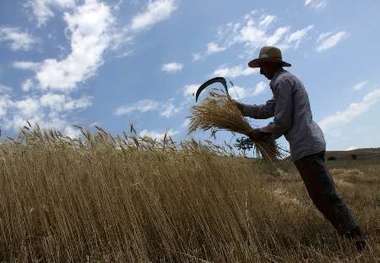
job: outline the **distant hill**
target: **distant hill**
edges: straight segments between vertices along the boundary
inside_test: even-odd
[[[380,161],[380,148],[361,148],[363,149],[358,149],[347,151],[327,151],[326,154],[326,159],[331,161],[332,160],[375,160],[379,159]]]

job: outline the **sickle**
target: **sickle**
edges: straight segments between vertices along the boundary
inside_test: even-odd
[[[228,91],[227,82],[225,78],[223,77],[217,77],[210,79],[201,85],[196,92],[196,103],[197,101],[199,96],[202,91],[206,88],[212,84],[217,83],[221,83],[224,87],[227,94],[228,95],[229,95]],[[229,81],[232,86],[234,84],[230,81]]]

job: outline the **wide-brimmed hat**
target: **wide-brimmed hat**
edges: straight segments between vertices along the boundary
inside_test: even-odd
[[[248,66],[253,68],[260,67],[263,62],[267,63],[268,62],[277,63],[281,64],[281,66],[285,67],[289,67],[292,65],[282,60],[282,54],[280,49],[276,47],[270,46],[265,46],[260,49],[259,57],[255,59],[254,59],[248,63]]]

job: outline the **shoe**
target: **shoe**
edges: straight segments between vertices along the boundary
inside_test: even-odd
[[[361,231],[360,227],[356,226],[358,227],[356,227],[350,231],[344,234],[344,237],[354,241],[355,246],[358,252],[361,252],[366,249],[367,245],[368,236]]]

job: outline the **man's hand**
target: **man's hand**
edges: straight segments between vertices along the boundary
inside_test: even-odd
[[[235,104],[242,114],[243,114],[244,110],[244,106],[240,103],[237,101],[233,99],[230,100]]]
[[[253,129],[249,134],[249,138],[254,141],[265,141],[271,138],[271,133],[267,133],[262,131],[259,129]]]

